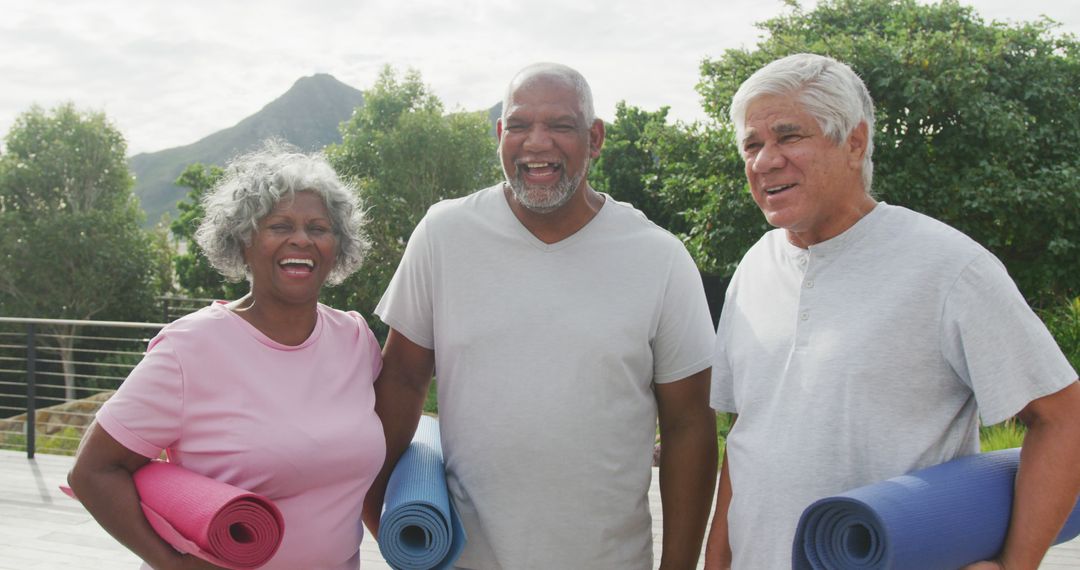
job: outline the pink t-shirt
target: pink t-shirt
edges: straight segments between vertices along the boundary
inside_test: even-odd
[[[284,515],[285,531],[281,547],[265,569],[358,569],[362,535],[361,512],[363,500],[384,459],[385,443],[381,422],[375,412],[373,382],[381,368],[381,354],[377,341],[360,316],[319,305],[317,323],[311,336],[299,346],[285,346],[270,339],[218,302],[165,327],[150,343],[147,354],[97,416],[98,423],[122,445],[146,457],[156,458],[164,448],[170,461],[196,472],[273,499]]]

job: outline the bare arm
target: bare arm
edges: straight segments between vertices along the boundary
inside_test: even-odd
[[[212,569],[217,567],[193,556],[181,554],[157,535],[146,519],[139,504],[139,498],[132,477],[133,473],[150,460],[124,447],[94,422],[90,427],[80,446],[74,466],[68,476],[69,485],[86,508],[102,527],[121,543],[153,567],[161,570],[176,569]]]
[[[383,367],[374,385],[376,397],[375,409],[383,424],[387,447],[384,465],[366,495],[363,510],[363,520],[373,535],[377,538],[380,517],[387,483],[391,472],[411,441],[418,424],[432,376],[434,365],[434,352],[414,343],[391,327],[383,351]]]
[[[716,504],[711,526],[706,545],[705,570],[729,570],[732,562],[732,553],[729,538],[727,515],[732,495],[728,455],[725,451],[717,488]],[[738,415],[732,414],[731,425],[733,427]]]
[[[1036,569],[1069,515],[1080,492],[1080,472],[1075,467],[1080,464],[1080,384],[1075,382],[1058,392],[1033,401],[1020,412],[1019,417],[1029,428],[1021,450],[1021,458],[1015,486],[1014,506],[1004,547],[997,562],[974,564],[968,568],[998,568],[1002,566],[1008,570]]]
[[[691,569],[696,567],[706,526],[716,474],[717,452],[715,415],[708,404],[710,373],[709,368],[679,381],[656,385],[661,442],[660,473],[660,484],[663,518],[663,545],[660,570]]]

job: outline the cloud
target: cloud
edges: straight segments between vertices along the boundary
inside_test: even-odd
[[[762,34],[753,24],[783,12],[782,0],[671,0],[659,5],[651,0],[550,0],[541,7],[490,0],[410,0],[329,0],[316,3],[305,0],[193,0],[171,3],[106,0],[78,3],[55,0],[6,0],[0,4],[0,74],[5,80],[0,94],[0,133],[5,133],[17,115],[36,103],[48,107],[69,99],[81,107],[102,110],[123,130],[133,154],[186,144],[240,121],[288,89],[300,77],[324,71],[361,90],[371,86],[383,65],[417,69],[449,109],[482,110],[498,102],[513,72],[534,61],[559,61],[579,69],[592,84],[599,116],[612,118],[617,100],[650,109],[670,105],[672,118],[691,120],[703,117],[696,90],[702,59],[720,57],[727,48],[752,46]],[[987,19],[1031,20],[1043,12],[1066,21],[1065,31],[1080,32],[1080,18],[1071,0],[980,0],[971,4]],[[803,1],[804,9],[813,8],[815,1]]]

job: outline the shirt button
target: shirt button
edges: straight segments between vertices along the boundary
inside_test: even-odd
[[[809,313],[804,311],[800,315],[800,319],[803,321],[805,321],[809,319]]]
[[[799,259],[799,264],[802,265],[806,265],[808,260],[807,261],[807,257],[804,256]]]
[[[813,288],[814,286],[814,281],[812,280],[807,280],[804,285],[806,289],[807,288]]]

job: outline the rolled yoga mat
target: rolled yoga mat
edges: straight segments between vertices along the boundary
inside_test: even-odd
[[[395,467],[388,481],[379,531],[379,546],[385,560],[396,570],[439,570],[450,568],[461,552],[467,539],[448,491],[438,423],[433,417],[422,416],[412,442]]]
[[[157,534],[179,551],[208,561],[216,565],[235,570],[255,569],[269,561],[279,548],[284,532],[284,522],[279,510],[270,500],[236,487],[195,473],[167,462],[152,461],[134,473],[133,478],[145,516]],[[74,496],[70,489],[62,487],[65,493]]]
[[[793,548],[793,569],[943,569],[954,570],[972,562],[993,558],[1002,548],[1008,527],[1019,456],[1019,448],[968,456],[816,501],[805,510],[798,523]],[[1071,515],[1054,544],[1071,540],[1080,534],[1080,506],[1074,504]]]

